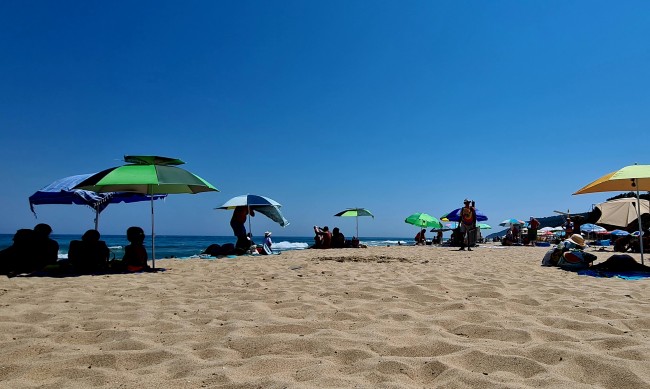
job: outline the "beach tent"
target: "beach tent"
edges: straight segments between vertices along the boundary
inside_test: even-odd
[[[126,192],[113,192],[99,193],[91,191],[78,189],[72,189],[79,183],[93,175],[95,173],[70,176],[55,181],[37,191],[29,197],[30,210],[36,215],[34,205],[57,204],[68,204],[85,205],[91,208],[95,211],[95,218],[94,222],[96,231],[98,228],[99,215],[109,204],[122,203],[130,203],[150,200],[149,196],[136,193]],[[154,200],[163,199],[167,195],[155,195]]]
[[[632,198],[621,198],[601,203],[596,205],[595,208],[601,212],[601,217],[595,222],[619,227],[626,228],[631,224],[637,222],[637,205],[640,204],[639,209],[639,214],[642,216],[650,213],[650,202],[647,200]]]

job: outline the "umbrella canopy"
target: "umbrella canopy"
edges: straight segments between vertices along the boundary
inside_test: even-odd
[[[148,196],[136,193],[126,192],[115,192],[97,193],[92,191],[77,189],[72,189],[93,174],[81,174],[67,177],[57,180],[39,190],[29,197],[30,210],[36,215],[34,205],[55,204],[68,204],[85,205],[95,210],[95,229],[98,229],[98,221],[99,215],[109,204],[120,203],[129,203],[151,200]],[[166,197],[166,195],[155,195],[153,199],[161,199]]]
[[[595,208],[601,211],[601,215],[597,222],[600,223],[619,227],[626,228],[632,223],[637,222],[637,205],[640,204],[639,213],[642,216],[646,214],[650,214],[650,202],[647,200],[638,200],[635,198],[620,198],[595,205]]]
[[[405,222],[421,228],[437,228],[439,229],[443,227],[441,222],[436,218],[425,213],[414,213],[406,218]]]
[[[280,210],[282,205],[274,200],[264,196],[249,194],[233,197],[221,206],[215,209],[234,210],[236,207],[245,206],[258,212],[266,216],[270,219],[277,223],[282,227],[289,225],[289,223],[286,218],[285,219]],[[250,219],[249,217],[249,233],[250,231]]]
[[[447,222],[440,228],[434,228],[429,231],[434,232],[442,231],[443,232],[453,230],[457,228],[458,227],[458,223],[456,222]]]
[[[441,216],[440,220],[447,221],[456,221],[456,222],[460,221],[460,212],[462,208],[458,208],[454,210],[442,216]],[[487,221],[488,217],[481,212],[480,210],[476,209],[476,218],[477,222],[480,221]]]
[[[113,191],[124,192],[130,192],[150,195],[152,215],[151,221],[152,251],[152,267],[155,268],[155,246],[153,194],[192,194],[219,190],[208,182],[186,170],[175,166],[185,163],[178,159],[156,156],[125,156],[124,160],[128,164],[107,169],[92,175],[75,186],[73,189],[81,189],[99,192],[109,192]]]
[[[592,233],[599,233],[606,232],[608,231],[604,228],[595,224],[587,223],[580,226],[580,230],[583,232]]]
[[[622,230],[617,230],[619,229],[608,232],[612,235],[617,236],[625,236],[629,235],[629,232]]]
[[[477,226],[479,229],[491,229],[492,227],[490,225],[483,223],[478,223]]]
[[[334,216],[341,217],[355,217],[356,221],[356,237],[359,238],[358,227],[358,217],[361,216],[369,216],[373,218],[374,218],[374,216],[369,210],[362,208],[349,208],[334,215]]]
[[[580,194],[604,192],[619,191],[632,191],[636,192],[637,204],[641,204],[639,191],[650,191],[650,165],[635,165],[637,164],[624,167],[614,172],[605,175],[601,177],[575,192],[574,195]],[[637,206],[637,216],[639,232],[643,231],[640,209]],[[643,239],[640,239],[640,244],[641,262],[644,263],[644,256]]]
[[[525,224],[525,221],[513,218],[511,218],[505,220],[498,224],[501,226],[523,225],[522,226]]]

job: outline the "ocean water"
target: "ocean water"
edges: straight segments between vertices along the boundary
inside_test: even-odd
[[[230,236],[184,236],[156,235],[155,244],[156,258],[185,258],[199,255],[211,244],[235,243],[235,238]],[[292,237],[272,236],[273,244],[272,249],[276,252],[307,249],[314,241],[314,237]],[[102,239],[106,242],[116,259],[122,258],[124,253],[124,247],[129,244],[124,235],[102,235]],[[413,239],[407,238],[376,237],[362,238],[361,243],[371,246],[378,246],[397,245],[398,241],[411,243]],[[59,243],[59,258],[64,260],[67,256],[70,241],[80,239],[80,235],[70,235],[54,234],[50,237]],[[13,234],[0,234],[0,250],[12,245]],[[151,241],[148,236],[144,243],[151,258]],[[259,241],[255,240],[256,243],[262,243],[262,236]]]

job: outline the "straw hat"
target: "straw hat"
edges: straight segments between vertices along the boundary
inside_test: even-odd
[[[573,234],[570,238],[566,239],[570,242],[582,247],[586,247],[585,240],[581,235],[577,234]]]

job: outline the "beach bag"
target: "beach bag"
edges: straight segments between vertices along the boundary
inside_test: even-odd
[[[272,255],[272,252],[270,248],[265,244],[261,245],[263,246],[257,248],[258,253],[262,255]]]

